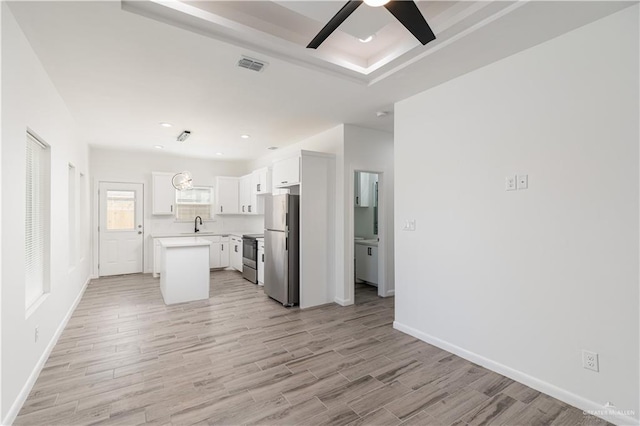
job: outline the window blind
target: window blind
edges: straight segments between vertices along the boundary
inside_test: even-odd
[[[26,154],[26,179],[25,240],[25,296],[26,308],[30,307],[45,291],[46,285],[45,271],[46,267],[46,246],[48,223],[48,159],[47,152],[48,148],[31,135],[27,133]]]
[[[176,190],[176,220],[193,220],[197,216],[201,216],[202,220],[207,220],[211,219],[212,206],[213,202],[212,188],[208,187],[194,187],[187,190]]]

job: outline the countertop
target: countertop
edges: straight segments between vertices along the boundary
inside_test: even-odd
[[[355,239],[355,244],[362,245],[370,246],[374,246],[377,247],[378,245],[378,240],[377,238],[375,239]]]
[[[217,232],[201,231],[197,233],[191,232],[187,232],[179,233],[181,232],[167,233],[157,233],[151,234],[151,238],[165,238],[186,237],[209,236],[224,236],[222,237],[231,236],[235,236],[242,237],[242,235],[256,233],[256,232],[243,231],[243,232],[236,231],[224,232]]]
[[[161,238],[158,240],[161,245],[165,247],[177,247],[200,246],[208,246],[212,244],[209,240],[203,238],[197,237],[183,237],[179,238]]]

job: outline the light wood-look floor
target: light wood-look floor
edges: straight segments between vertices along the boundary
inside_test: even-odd
[[[15,423],[21,425],[140,424],[191,424],[366,425],[474,425],[495,424],[524,425],[551,425],[606,424],[598,418],[587,418],[577,409],[393,329],[394,298],[378,299],[374,288],[359,284],[355,306],[330,305],[302,311],[296,308],[285,308],[265,296],[261,288],[244,280],[235,271],[212,272],[210,300],[165,307],[159,291],[159,281],[146,274],[93,280],[55,347]]]

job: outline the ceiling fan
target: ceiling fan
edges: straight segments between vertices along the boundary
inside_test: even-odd
[[[413,0],[363,0],[367,5],[374,7],[384,6],[392,14],[424,45],[425,45],[436,38],[433,32]],[[322,29],[309,44],[307,48],[316,49],[364,2],[361,0],[349,0],[331,19]]]

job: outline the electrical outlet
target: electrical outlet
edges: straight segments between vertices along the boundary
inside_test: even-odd
[[[517,178],[517,189],[520,190],[528,189],[528,175],[518,175]]]
[[[599,372],[599,358],[597,353],[585,350],[583,350],[582,353],[583,368]]]
[[[34,338],[34,342],[36,342],[37,344],[39,337],[39,326],[37,326],[35,327]]]
[[[505,178],[505,190],[508,191],[512,191],[516,190],[516,176],[508,176],[506,177]]]

